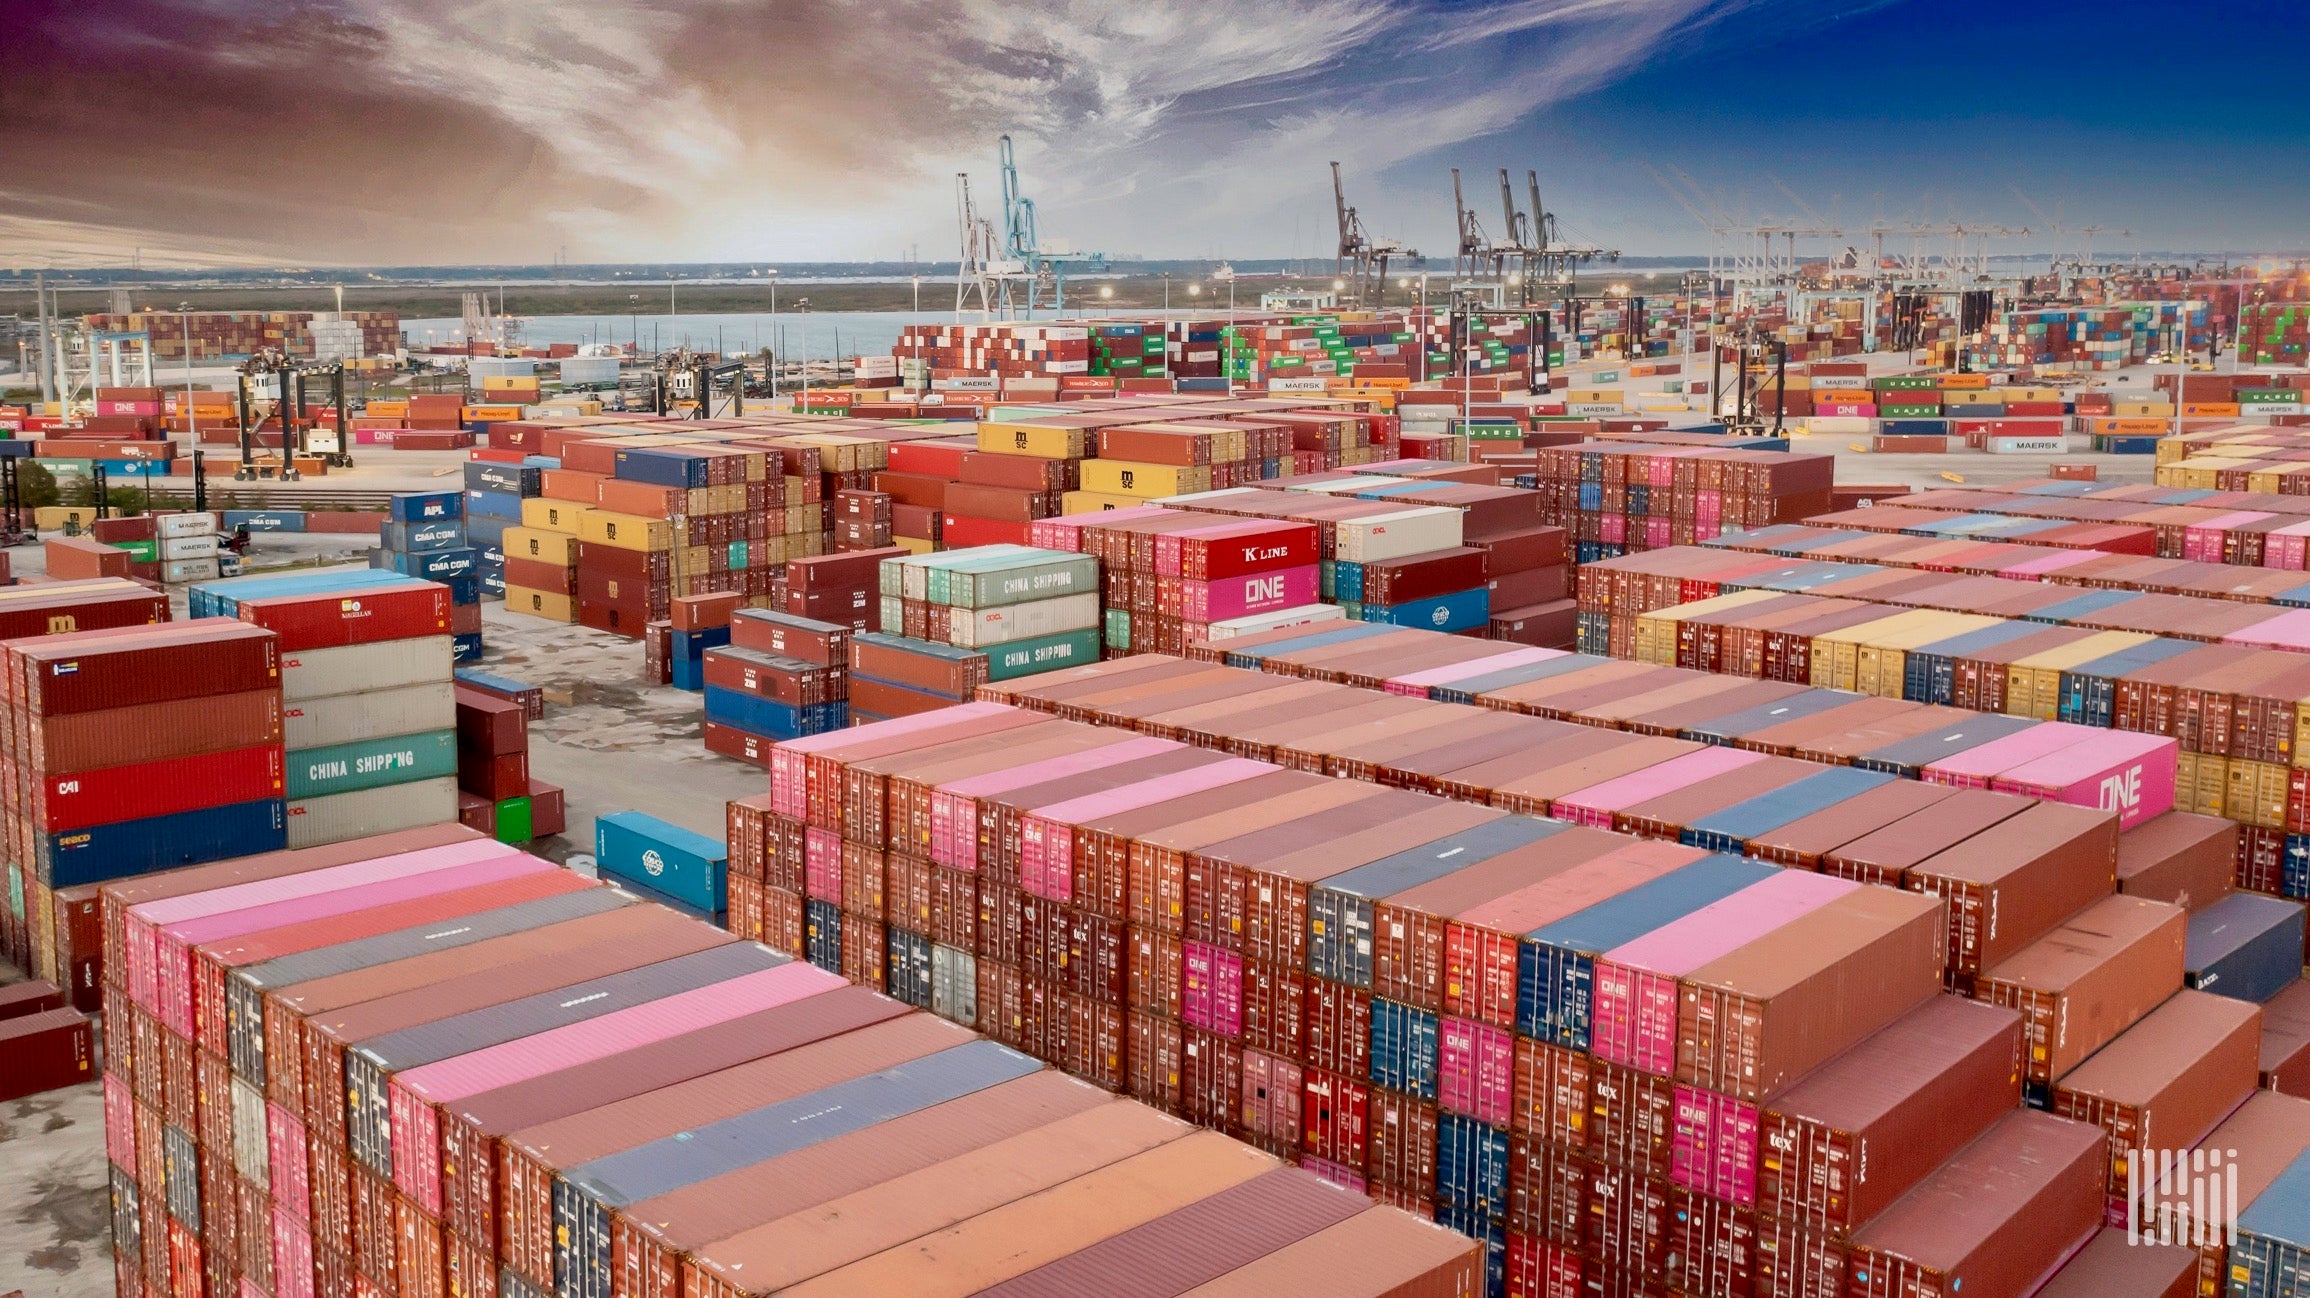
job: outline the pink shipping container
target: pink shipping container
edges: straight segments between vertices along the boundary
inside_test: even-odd
[[[1757,1106],[1714,1092],[1679,1083],[1675,1090],[1671,1174],[1673,1183],[1747,1207],[1754,1207],[1756,1197],[1760,1116]]]
[[[2119,813],[2121,831],[2173,810],[2178,768],[2179,745],[2173,738],[2111,730],[2090,743],[2081,744],[2008,770],[1993,780],[1992,789]]]
[[[771,781],[772,810],[796,820],[808,820],[808,758],[817,752],[885,738],[896,738],[984,717],[997,716],[1009,710],[1005,704],[971,703],[876,723],[872,725],[781,742],[772,748]]]
[[[1426,698],[1433,688],[1473,677],[1562,656],[1566,651],[1528,647],[1475,660],[1408,674],[1383,681],[1385,692]]]
[[[2225,534],[2231,530],[2276,516],[2268,513],[2248,512],[2234,512],[2185,527],[2183,531],[2183,560],[2223,564],[2223,546]]]
[[[1507,1127],[1514,1100],[1515,1049],[1512,1034],[1499,1026],[1446,1016],[1439,1024],[1439,1105],[1442,1111],[1470,1116],[1495,1127]]]
[[[105,1120],[106,1154],[113,1164],[132,1173],[137,1169],[135,1142],[133,1096],[127,1082],[117,1073],[107,1070],[102,1077],[102,1095]],[[114,1035],[108,1039],[115,1050],[126,1048],[128,1033],[116,1027]]]
[[[977,800],[1013,790],[1175,750],[1183,746],[1168,740],[1140,737],[1082,753],[1071,754],[954,782],[932,792],[932,860],[938,864],[975,873],[978,863]]]
[[[271,1193],[275,1203],[300,1222],[306,1220],[309,1209],[310,1189],[310,1155],[304,1123],[278,1103],[268,1101],[266,1105],[268,1160]]]
[[[1242,1036],[1243,969],[1240,955],[1207,943],[1189,941],[1182,945],[1182,1017],[1189,1025],[1232,1041]]]
[[[1999,570],[1995,576],[2018,580],[2032,580],[2101,557],[2100,552],[2089,550],[2058,550]]]
[[[181,983],[189,1006],[191,975],[189,951],[180,943],[170,948],[174,966],[164,971],[162,927],[186,921],[328,893],[332,890],[464,865],[497,857],[524,856],[512,848],[486,840],[474,840],[416,852],[349,863],[339,866],[144,903],[130,909],[125,918],[130,998],[155,1016],[162,1015],[161,979],[166,976]],[[189,1016],[178,1030],[189,1039],[192,1034]]]
[[[1861,886],[1833,876],[1784,870],[1606,953],[1595,960],[1590,1051],[1598,1058],[1663,1077],[1675,1072],[1679,991],[1678,978]]]
[[[1127,786],[1051,805],[1020,818],[1020,886],[1028,893],[1062,902],[1073,901],[1074,826],[1209,791],[1283,769],[1268,763],[1238,758],[1161,776]]]
[[[1227,577],[1209,581],[1180,581],[1179,617],[1184,621],[1209,623],[1318,602],[1320,570],[1312,565]]]
[[[839,833],[811,825],[804,832],[805,895],[810,898],[838,903],[842,900],[842,840]]]
[[[1300,1144],[1303,1070],[1299,1063],[1262,1051],[1246,1049],[1242,1052],[1241,1123],[1244,1135],[1253,1143],[1272,1152],[1292,1151]]]
[[[195,950],[286,927],[558,869],[550,863],[524,853],[508,852],[478,861],[352,885],[335,892],[295,898],[184,921],[161,928],[157,941],[158,961],[156,987],[161,1020],[202,1047],[221,1053],[226,1049],[223,1022],[196,1022],[193,962]]]
[[[2310,551],[2310,520],[2277,529],[2266,535],[2264,541],[2264,566],[2278,569],[2301,570],[2310,565],[2306,551]]]
[[[841,976],[797,961],[405,1071],[390,1081],[390,1132],[394,1180],[406,1196],[436,1219],[442,1212],[442,1141],[439,1106],[477,1094],[845,986]]]
[[[2289,609],[2273,617],[2222,637],[2222,643],[2266,646],[2283,649],[2310,651],[2310,609]]]
[[[1566,795],[1553,801],[1550,812],[1555,818],[1605,829],[1612,829],[1613,812],[1765,759],[1765,754],[1724,747],[1708,747]]]
[[[2018,766],[2087,741],[2105,739],[2109,731],[2058,722],[2044,722],[1921,768],[1920,779],[1960,788],[1989,789],[1995,777]]]
[[[313,1246],[307,1227],[289,1215],[284,1207],[276,1202],[273,1211],[272,1261],[275,1290],[273,1298],[315,1298]],[[244,1294],[248,1287],[244,1281]]]
[[[1310,1157],[1299,1160],[1301,1168],[1325,1180],[1358,1193],[1367,1193],[1366,1182],[1360,1171],[1326,1160]]]

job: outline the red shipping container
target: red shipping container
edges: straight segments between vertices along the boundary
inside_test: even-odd
[[[1256,1049],[1242,1051],[1241,1110],[1240,1136],[1265,1151],[1287,1157],[1300,1147],[1302,1136],[1303,1071],[1300,1064]]]
[[[271,745],[136,765],[44,777],[34,820],[49,832],[59,832],[213,806],[280,797],[284,786],[284,755],[280,746]]]
[[[55,1009],[0,1022],[0,1100],[10,1100],[92,1080],[96,1075],[92,1023],[87,1017],[71,1009]]]
[[[450,591],[431,582],[335,593],[313,593],[242,601],[238,608],[241,620],[276,631],[282,653],[450,633]]]
[[[1388,1090],[1375,1088],[1370,1092],[1367,1128],[1367,1175],[1375,1184],[1391,1187],[1425,1199],[1433,1199],[1436,1187],[1439,1117],[1437,1106]]]
[[[1367,1134],[1371,1089],[1367,1084],[1323,1069],[1308,1068],[1303,1071],[1303,1091],[1301,1103],[1302,1149],[1306,1157],[1320,1159],[1358,1170],[1359,1176],[1367,1161]]]

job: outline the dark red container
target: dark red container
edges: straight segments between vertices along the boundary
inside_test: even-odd
[[[240,620],[273,630],[280,637],[279,649],[284,652],[447,634],[450,626],[450,593],[447,587],[428,582],[405,586],[303,594],[243,601],[239,606]]]
[[[526,752],[528,746],[526,710],[519,704],[461,686],[455,690],[456,722],[460,748],[478,755],[499,756]]]
[[[96,1076],[95,1052],[91,1020],[76,1011],[58,1008],[0,1021],[0,1100],[11,1100],[91,1080]]]
[[[42,716],[123,708],[185,698],[277,688],[279,676],[278,641],[262,629],[212,617],[181,623],[117,628],[51,637],[14,647],[12,656],[23,665],[23,678],[7,682],[7,691]]]

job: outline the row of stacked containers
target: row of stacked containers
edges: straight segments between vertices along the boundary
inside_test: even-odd
[[[2098,905],[2122,911],[2140,932],[2123,944],[2137,976],[2093,1041],[2065,1040],[2061,1071],[2153,1009],[2204,1051],[2133,1050],[2113,1093],[2184,1057],[2188,1092],[2222,1096],[2198,1136],[2255,1086],[2258,1007],[2183,997],[2183,910],[2167,901],[2111,896],[2119,843],[2114,815],[1813,764],[1537,720],[1511,700],[1490,716],[1425,698],[1489,672],[1523,670],[1572,656],[1369,625],[1281,630],[1214,646],[1211,652],[1283,667],[1265,644],[1314,644],[1278,677],[1145,655],[984,690],[1061,717],[973,706],[774,749],[772,794],[732,805],[731,924],[1093,1078],[1272,1148],[1491,1241],[1495,1287],[1522,1292],[1628,1292],[1839,1292],[1855,1250],[1889,1275],[1913,1265],[1981,1279],[1979,1247],[2007,1268],[1985,1291],[2022,1293],[2091,1233],[2114,1186],[2102,1132],[2015,1115],[2024,1070],[2041,1105],[2055,1095],[2055,1064],[2003,1050],[2004,1095],[1964,1122],[1928,1105],[1944,1148],[1911,1176],[1990,1130],[1871,1236],[1759,1200],[1758,1102],[1951,988],[1986,999],[2055,928]],[[1916,852],[1861,876],[1908,893],[1734,860],[1751,835],[1870,799],[1845,837]],[[1943,1231],[1940,1202],[1980,1192],[2000,1165],[2032,1164],[2028,1227],[2015,1199]],[[2160,875],[2205,878],[2209,821],[2156,846]],[[1715,1038],[1692,1001],[1703,994],[1752,1006],[1754,1035]],[[1940,894],[1963,916],[2005,915],[1942,937]],[[1639,952],[1622,945],[1704,909],[1706,915]],[[2300,908],[2280,904],[2279,940],[2301,950]],[[2174,762],[2167,743],[2146,747],[2123,776]],[[1874,1074],[1899,1052],[1889,1039],[1851,1068]],[[2061,1000],[2029,1007],[2039,1041]],[[1675,1008],[1677,977],[1695,983],[1684,1022]],[[2086,737],[2072,727],[2044,727],[2067,750]],[[1638,844],[1633,828],[1698,845]],[[1652,978],[1613,982],[1616,958]],[[1494,920],[1502,955],[1476,950]],[[2226,887],[2227,840],[2209,850]],[[1756,805],[1802,783],[1796,804]],[[1414,789],[1494,804],[1470,808]],[[2175,1278],[2199,1263],[2168,1256]]]
[[[112,1040],[103,1081],[118,1291],[123,1295],[562,1295],[566,1298],[783,1293],[1112,1293],[1458,1295],[1481,1283],[1475,1245],[1324,1183],[1260,1153],[1046,1069],[1029,1057],[779,953],[451,825],[196,867],[108,885],[100,899],[108,950],[103,993]]]

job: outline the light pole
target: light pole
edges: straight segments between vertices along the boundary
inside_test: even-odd
[[[184,351],[184,384],[186,412],[195,445],[198,445],[197,409],[193,401],[192,392],[191,338],[189,327],[189,302],[180,301],[177,308]],[[341,421],[345,412],[339,411]]]
[[[639,358],[638,323],[638,294],[629,294],[630,310],[630,321],[633,337],[633,345],[635,356]]]
[[[677,277],[669,275],[669,316],[678,316],[678,307],[676,299],[676,285]]]
[[[777,366],[784,359],[779,351],[778,335],[776,326],[778,270],[770,267],[766,273],[769,280],[771,296],[771,316],[773,340],[773,353],[768,365],[771,398],[774,402],[778,396],[778,377]]]
[[[1164,296],[1163,310],[1167,319],[1170,311],[1170,294],[1171,274],[1167,271],[1162,273]]]

